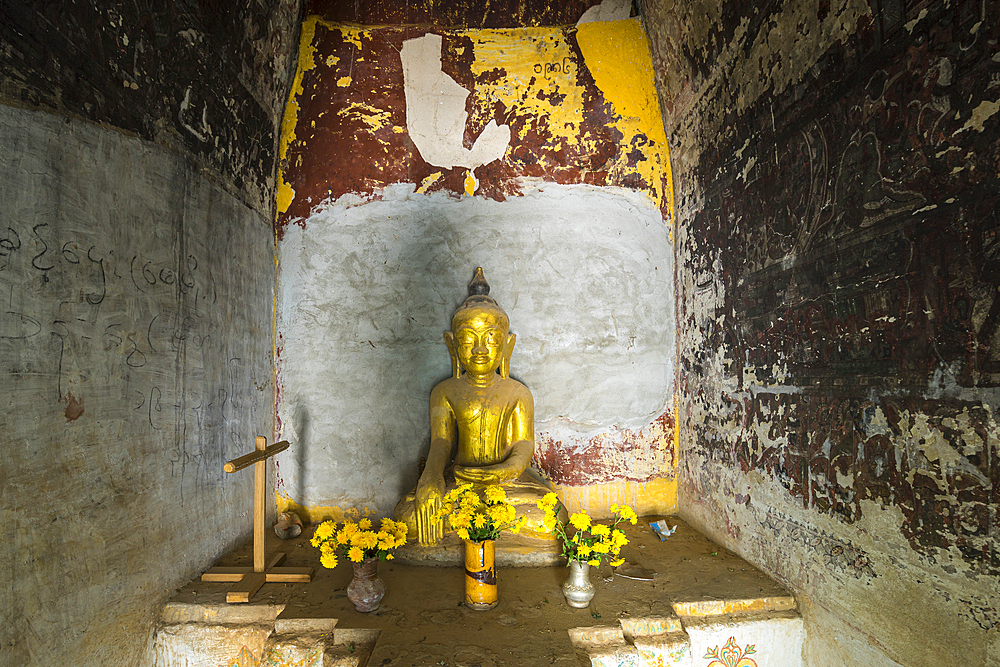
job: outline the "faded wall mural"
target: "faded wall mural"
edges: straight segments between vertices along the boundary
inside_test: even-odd
[[[1000,54],[995,3],[772,3],[760,8],[717,7],[703,23],[648,2],[656,54],[686,63],[685,76],[660,76],[672,140],[678,143],[679,290],[682,507],[708,531],[795,587],[808,613],[811,654],[822,664],[838,653],[857,651],[849,663],[934,664],[943,652],[983,664],[1000,659],[998,589],[1000,571],[998,382],[1000,378],[1000,255],[997,242],[1000,195]],[[930,639],[915,646],[913,634]]]

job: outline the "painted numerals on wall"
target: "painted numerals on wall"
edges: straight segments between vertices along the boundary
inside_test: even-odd
[[[552,78],[561,75],[570,75],[576,68],[575,64],[569,57],[565,57],[560,61],[535,63],[533,66],[533,72],[546,78]]]

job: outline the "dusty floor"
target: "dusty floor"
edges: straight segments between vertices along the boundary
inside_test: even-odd
[[[345,594],[353,570],[345,562],[333,571],[318,566],[318,551],[309,545],[310,526],[301,537],[284,541],[269,533],[267,544],[268,554],[280,549],[289,554],[285,566],[317,564],[317,572],[310,584],[265,584],[249,604],[286,604],[280,618],[337,618],[337,628],[377,628],[382,631],[367,665],[374,667],[414,666],[483,667],[581,664],[570,643],[567,629],[582,626],[616,626],[618,618],[669,615],[674,604],[711,605],[722,601],[745,600],[761,610],[791,604],[787,590],[731,552],[716,545],[675,517],[667,517],[668,525],[678,524],[677,532],[662,543],[649,527],[649,522],[661,517],[646,517],[625,530],[631,541],[622,551],[628,562],[657,573],[651,581],[632,580],[613,573],[609,566],[590,576],[598,591],[589,609],[572,609],[565,602],[560,589],[568,574],[564,566],[498,569],[500,604],[487,612],[472,611],[462,605],[463,569],[459,567],[421,567],[388,562],[379,563],[379,575],[388,590],[379,609],[369,614],[357,613]],[[172,602],[217,604],[223,601],[230,584],[194,582],[177,592]],[[250,543],[219,561],[219,565],[249,565],[252,561]]]

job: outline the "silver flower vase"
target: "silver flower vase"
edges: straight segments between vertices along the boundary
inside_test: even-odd
[[[590,564],[573,560],[569,564],[569,577],[561,588],[569,606],[576,608],[587,608],[596,592],[594,585],[590,581],[589,576]]]
[[[354,571],[354,577],[347,587],[347,597],[355,606],[357,611],[365,613],[377,610],[385,593],[384,583],[378,578],[377,567],[379,561],[377,557],[371,557],[360,563],[352,563]]]

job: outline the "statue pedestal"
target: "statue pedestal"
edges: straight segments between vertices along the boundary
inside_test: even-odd
[[[495,562],[498,567],[539,567],[566,564],[556,540],[545,540],[507,533],[503,533],[495,544]],[[449,532],[433,547],[423,547],[415,542],[406,544],[395,551],[395,562],[410,565],[451,567],[452,566],[464,566],[464,542],[453,532]]]

